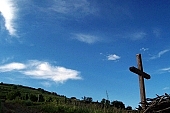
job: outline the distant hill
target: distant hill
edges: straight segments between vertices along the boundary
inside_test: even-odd
[[[67,98],[66,96],[57,94],[56,92],[50,92],[45,90],[41,88],[34,88],[26,86],[11,84],[9,84],[1,82],[0,85],[0,99],[1,103],[0,105],[1,113],[117,113],[117,111],[121,111],[123,113],[127,113],[127,111],[133,109],[129,106],[125,108],[125,106],[123,102],[117,101],[110,102],[109,100],[103,99],[99,102],[93,102],[93,101],[92,97],[82,97],[82,100],[78,99],[75,97]],[[137,112],[134,109],[133,113]]]

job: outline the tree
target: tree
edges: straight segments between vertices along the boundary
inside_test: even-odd
[[[116,101],[111,102],[112,106],[113,106],[119,109],[125,109],[125,104],[124,106],[123,102],[119,101],[116,100]]]
[[[29,98],[28,94],[25,94],[25,99],[28,100]]]
[[[46,102],[52,102],[53,101],[52,97],[47,97],[46,100]]]
[[[45,100],[43,95],[41,93],[39,96],[39,102],[44,102]]]
[[[106,99],[103,98],[101,101],[102,107],[103,108],[105,108]]]
[[[106,107],[109,107],[110,105],[110,101],[108,100],[106,100]]]
[[[17,89],[17,87],[18,86],[14,85],[13,84],[12,89]]]
[[[30,100],[34,102],[36,102],[38,99],[36,95],[32,94],[30,96]]]
[[[127,106],[126,109],[127,110],[132,110],[132,107],[131,106]]]
[[[76,97],[72,97],[69,99],[76,100]]]
[[[91,103],[93,101],[92,97],[87,97],[86,101],[89,103]]]
[[[102,106],[103,107],[107,107],[107,109],[110,105],[110,101],[103,98],[101,102]]]
[[[93,101],[92,97],[84,97],[86,96],[82,97],[83,101],[86,103],[91,103]]]
[[[59,95],[55,92],[53,92],[50,94],[58,96]]]
[[[101,101],[101,104],[105,104],[106,103],[106,99],[103,98]]]
[[[38,88],[38,92],[39,91],[43,93],[45,92],[45,90],[41,88]]]
[[[17,97],[21,97],[21,95],[20,91],[12,91],[8,93],[7,98],[10,100],[12,100],[16,98]]]

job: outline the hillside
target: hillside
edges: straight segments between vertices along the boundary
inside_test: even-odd
[[[66,96],[60,95],[55,92],[50,92],[40,88],[33,88],[25,86],[19,85],[2,83],[1,81],[0,86],[0,94],[1,104],[0,108],[2,113],[117,113],[121,112],[122,113],[127,113],[130,109],[131,111],[131,107],[129,105],[126,109],[123,103],[124,102],[116,101],[111,102],[108,100],[104,99],[103,98],[101,102],[93,102],[92,98],[83,96],[82,100],[78,99],[76,99],[76,97],[67,98]],[[134,113],[138,111],[133,111]]]

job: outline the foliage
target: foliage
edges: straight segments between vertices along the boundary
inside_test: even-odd
[[[38,88],[38,89],[25,86],[10,84],[6,84],[1,82],[0,85],[0,99],[4,99],[6,100],[5,103],[16,103],[21,105],[26,106],[30,108],[34,108],[44,112],[51,113],[126,113],[126,110],[132,110],[132,108],[131,106],[127,106],[125,110],[125,105],[120,101],[114,101],[110,102],[110,101],[103,98],[101,101],[94,102],[92,97],[85,97],[87,96],[82,97],[82,100],[78,99],[75,97],[67,98],[66,96],[62,95],[58,95],[58,94],[54,92],[50,92],[43,90],[45,89]]]
[[[30,96],[30,100],[34,102],[35,102],[39,99],[38,98],[36,95],[32,94]]]
[[[132,110],[132,107],[131,106],[127,106],[126,109],[127,110]]]
[[[92,97],[84,97],[86,96],[82,97],[83,101],[86,103],[91,103],[93,101]]]
[[[44,102],[45,100],[43,95],[41,94],[39,94],[38,97],[38,101],[40,102]]]
[[[118,101],[117,100],[110,103],[115,107],[119,109],[125,109],[125,105],[122,103],[124,102]]]
[[[14,90],[12,91],[10,91],[7,96],[8,99],[11,100],[15,99],[16,97],[20,97],[21,95],[20,91],[15,90],[17,91]]]
[[[26,100],[26,102],[25,100],[23,104],[26,106],[32,106],[33,104],[34,103],[30,100]]]

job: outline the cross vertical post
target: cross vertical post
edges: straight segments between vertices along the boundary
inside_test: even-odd
[[[138,75],[139,77],[139,81],[140,93],[140,97],[141,101],[142,109],[145,110],[147,106],[146,105],[146,97],[145,90],[144,77],[145,79],[149,79],[152,77],[150,75],[145,72],[143,72],[142,60],[141,55],[142,54],[137,54],[136,56],[137,60],[137,64],[138,68],[137,68],[133,66],[129,68],[130,71]]]
[[[145,91],[144,78],[143,76],[139,75],[139,80],[140,92],[141,104],[143,109],[146,109],[146,96]],[[137,60],[137,64],[138,68],[142,73],[143,71],[142,61],[141,54],[137,54],[136,56]]]

